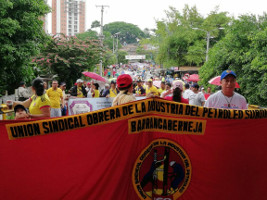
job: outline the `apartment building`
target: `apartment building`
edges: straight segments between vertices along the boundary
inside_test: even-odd
[[[52,34],[55,34],[62,33],[68,36],[74,36],[75,34],[85,32],[85,0],[52,0]]]

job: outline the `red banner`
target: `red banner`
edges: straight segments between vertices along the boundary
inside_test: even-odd
[[[28,121],[0,121],[0,189],[1,199],[128,199],[149,199],[158,200],[181,199],[190,200],[260,199],[264,199],[267,195],[266,185],[267,177],[267,110],[227,110],[198,107],[157,99],[148,99],[84,114],[46,120]]]

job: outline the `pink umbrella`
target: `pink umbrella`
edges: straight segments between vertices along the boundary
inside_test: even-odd
[[[102,77],[99,75],[93,72],[83,72],[81,73],[88,77],[93,79],[98,80],[102,82],[107,82],[107,80],[103,77]]]
[[[219,85],[221,85],[220,81],[220,77],[222,76],[217,76],[213,78],[208,81],[208,83],[215,85],[221,86]],[[240,88],[239,84],[236,82],[235,87],[236,88]]]
[[[185,79],[189,82],[193,81],[191,82],[197,82],[201,79],[199,79],[199,75],[197,74],[193,74],[191,75],[190,75],[188,79]]]

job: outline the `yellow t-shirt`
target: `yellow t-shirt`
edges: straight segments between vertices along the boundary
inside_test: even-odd
[[[117,95],[117,90],[115,88],[114,90],[112,89],[109,90],[110,94],[110,97],[116,97]]]
[[[52,87],[50,88],[46,91],[47,96],[49,97],[51,104],[51,108],[60,108],[61,98],[63,98],[63,93],[61,89],[59,88],[58,87],[55,91]]]
[[[157,96],[158,94],[158,89],[154,86],[152,84],[152,87],[148,87],[147,85],[146,90],[146,94],[147,96],[150,92],[154,92],[152,93]]]
[[[95,92],[94,97],[95,98],[96,98],[100,97],[100,93],[99,90],[94,90],[94,94]]]
[[[84,97],[82,90],[82,87],[77,87],[77,97],[82,98]]]
[[[30,114],[42,114],[42,113],[41,109],[45,107],[50,107],[51,105],[49,98],[46,93],[41,96],[34,95],[30,98],[31,102],[31,105],[30,103],[29,110]]]
[[[160,88],[158,90],[159,95],[162,95],[160,94],[166,90],[164,88],[164,90]]]

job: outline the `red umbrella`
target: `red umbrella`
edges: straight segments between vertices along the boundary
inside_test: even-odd
[[[186,80],[189,82],[193,81],[191,82],[197,82],[201,79],[199,79],[199,75],[197,74],[193,74],[189,76]]]
[[[103,77],[102,77],[99,75],[93,72],[82,72],[83,75],[84,73],[84,75],[93,79],[98,80],[102,82],[107,82],[107,80]]]
[[[220,86],[221,85],[220,80],[221,76],[217,76],[213,78],[208,81],[210,84],[216,85]],[[236,82],[235,87],[236,88],[240,88],[239,84]]]

